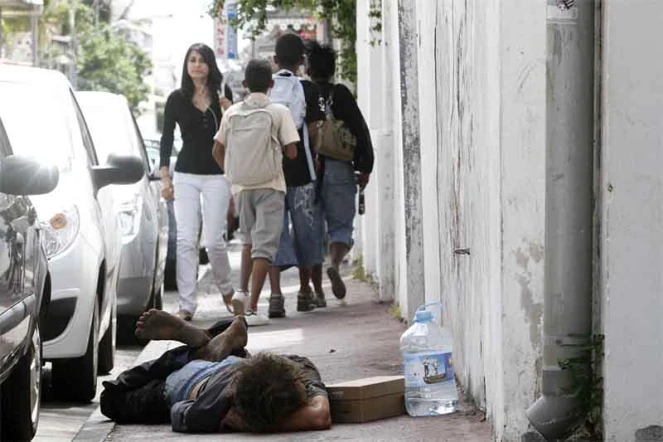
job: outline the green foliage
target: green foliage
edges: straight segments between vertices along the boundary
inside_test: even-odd
[[[363,255],[359,255],[357,259],[354,261],[354,265],[353,278],[356,280],[362,281],[366,281],[367,279],[365,268],[363,264]]]
[[[603,355],[604,335],[594,335],[590,343],[586,345],[576,346],[577,355],[571,358],[559,360],[558,364],[562,370],[568,370],[572,377],[572,390],[568,392],[580,400],[580,406],[578,410],[578,416],[584,418],[576,432],[579,437],[591,440],[603,440],[602,433],[603,382],[603,378],[600,376],[598,368]]]
[[[125,95],[133,111],[137,112],[139,103],[147,98],[149,90],[142,77],[150,73],[151,63],[145,52],[136,45],[117,35],[107,28],[89,35],[80,43],[78,62],[79,89],[111,92]]]
[[[142,79],[151,71],[151,63],[147,55],[142,49],[109,26],[110,14],[110,0],[100,0],[98,10],[99,16],[97,21],[95,15],[94,0],[45,0],[43,13],[39,20],[39,37],[41,44],[41,59],[52,59],[62,55],[68,55],[60,49],[51,50],[50,39],[56,35],[71,35],[70,6],[74,6],[75,35],[78,42],[77,53],[78,89],[105,91],[125,95],[133,111],[137,111],[139,103],[147,98],[149,89]],[[27,32],[30,28],[30,20],[26,17],[13,17],[9,19],[3,19],[0,23],[5,34],[9,36],[17,32]]]
[[[340,41],[341,45],[340,55],[338,63],[338,72],[339,76],[353,83],[356,83],[357,63],[355,46],[356,38],[356,0],[239,0],[237,18],[230,24],[237,28],[247,29],[257,35],[265,29],[267,18],[267,9],[270,7],[284,9],[299,9],[311,11],[320,19],[327,19],[332,25],[332,36]],[[218,16],[224,5],[225,0],[212,0],[209,11],[212,16]],[[372,30],[381,30],[381,24],[376,28]],[[375,9],[374,14],[379,14],[379,9]]]
[[[371,38],[370,42],[372,46],[379,45],[382,43],[381,35],[382,29],[382,4],[381,0],[371,0],[369,11],[369,16],[371,23],[370,28]]]
[[[125,95],[134,113],[138,111],[138,105],[148,97],[149,89],[142,79],[151,71],[151,63],[145,51],[109,26],[110,9],[108,1],[102,0],[100,4],[98,26],[95,26],[94,0],[75,1],[75,33],[78,41],[77,56],[78,88],[82,90],[90,90],[110,92]],[[46,0],[42,19],[42,27],[46,33],[65,35],[71,35],[69,15],[70,1]]]

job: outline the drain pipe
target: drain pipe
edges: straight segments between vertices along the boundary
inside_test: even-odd
[[[561,439],[569,434],[584,417],[582,402],[573,392],[577,387],[571,370],[560,369],[560,361],[583,355],[582,346],[589,344],[592,328],[592,210],[594,107],[594,34],[595,0],[547,0],[547,78],[545,232],[544,299],[542,395],[525,413],[535,429],[549,441]],[[590,370],[589,360],[586,365],[573,369]]]

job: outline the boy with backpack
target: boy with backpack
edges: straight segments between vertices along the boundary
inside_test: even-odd
[[[321,303],[315,299],[310,284],[313,267],[323,262],[322,228],[322,214],[317,199],[316,190],[315,151],[314,147],[318,124],[325,119],[318,89],[314,83],[299,78],[296,73],[304,63],[305,46],[301,38],[295,34],[285,34],[276,41],[274,60],[280,70],[273,76],[274,86],[270,92],[270,97],[274,102],[284,104],[291,112],[301,140],[297,147],[298,153],[295,159],[283,161],[287,189],[286,196],[286,213],[281,240],[275,260],[270,270],[270,281],[272,289],[269,306],[269,318],[285,317],[284,299],[280,287],[280,271],[295,264],[299,268],[300,287],[297,297],[297,311],[309,311],[316,307],[324,307],[324,296]],[[292,238],[290,234],[288,215],[292,223]]]
[[[297,156],[296,144],[300,139],[290,112],[285,106],[273,102],[266,94],[273,85],[271,64],[265,60],[251,60],[246,68],[244,84],[251,92],[245,100],[230,107],[224,114],[215,141],[213,152],[214,158],[229,178],[240,219],[240,230],[243,242],[241,277],[243,291],[236,292],[230,300],[224,298],[225,304],[232,303],[234,315],[244,315],[249,326],[266,324],[264,318],[258,314],[258,300],[268,272],[277,250],[283,225],[286,185],[282,164],[284,151],[286,157],[292,160]],[[250,298],[246,290],[250,272],[253,274]]]

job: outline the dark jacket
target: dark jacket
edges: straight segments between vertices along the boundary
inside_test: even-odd
[[[333,93],[331,111],[336,119],[344,121],[351,133],[356,137],[357,143],[353,164],[356,171],[368,174],[372,172],[374,161],[374,152],[369,129],[354,97],[348,88],[341,84],[334,84],[327,82],[317,82],[321,96],[325,103]]]

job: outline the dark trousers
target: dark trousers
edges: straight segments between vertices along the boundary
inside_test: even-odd
[[[186,346],[181,346],[167,351],[157,359],[146,362],[123,372],[113,381],[103,381],[104,389],[100,397],[100,406],[102,414],[118,423],[132,423],[161,424],[170,422],[170,406],[164,392],[166,378],[175,371],[180,369],[190,361],[196,349]],[[213,337],[221,333],[231,325],[233,319],[224,319],[219,321],[207,330],[208,334]],[[245,349],[235,350],[230,354],[241,357],[247,357]]]

